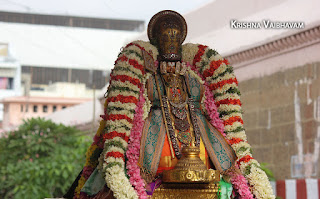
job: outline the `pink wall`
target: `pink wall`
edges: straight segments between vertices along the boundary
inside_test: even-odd
[[[6,102],[4,103],[4,107],[3,128],[4,129],[11,127],[20,125],[23,121],[23,119],[26,119],[34,117],[43,117],[52,113],[53,111],[53,106],[56,106],[56,111],[62,110],[64,106],[67,107],[73,106],[82,103],[83,99],[77,103],[52,103],[54,102],[44,103],[46,102],[41,103],[29,102],[28,105],[28,112],[26,109],[27,103],[25,102]],[[47,107],[47,112],[43,112],[43,106],[46,105]],[[37,112],[34,112],[34,106],[37,106]],[[22,105],[22,110],[21,108]]]

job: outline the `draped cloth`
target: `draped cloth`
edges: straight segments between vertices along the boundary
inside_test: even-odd
[[[177,158],[173,159],[172,160],[169,148],[169,143],[167,139],[165,127],[160,106],[160,103],[154,77],[154,75],[148,79],[147,85],[148,97],[151,102],[153,107],[150,111],[148,116],[145,122],[142,134],[139,161],[142,173],[142,176],[147,182],[150,177],[152,178],[164,170],[173,169],[178,160]],[[201,110],[200,104],[204,93],[204,86],[199,83],[197,79],[188,74],[185,77],[185,78],[189,92],[194,101],[195,109],[197,117],[198,125],[200,129],[201,136],[200,149],[200,157],[208,168],[212,167],[212,165],[221,172],[230,168],[235,161],[236,157],[232,148],[228,144],[221,133],[213,126],[209,122]],[[109,188],[106,187],[102,174],[96,169],[95,170],[85,184],[81,191],[86,194],[84,198],[113,198],[112,193]],[[164,87],[159,80],[161,94],[163,94]]]
[[[166,137],[166,130],[160,106],[160,103],[154,75],[148,79],[147,86],[148,98],[152,103],[152,107],[148,116],[145,122],[141,139],[141,144],[139,161],[142,177],[147,178],[151,176],[153,177],[157,174],[160,161],[163,150],[163,146],[165,145]],[[196,115],[197,115],[198,124],[201,134],[201,139],[210,158],[215,168],[221,172],[227,170],[232,166],[236,159],[235,153],[219,131],[207,120],[200,107],[201,102],[204,91],[204,87],[198,80],[187,73],[185,77],[189,92],[194,101]],[[164,87],[160,81],[158,81],[161,93],[163,94]],[[205,154],[202,150],[200,153]],[[172,167],[172,165],[168,165],[168,167]]]
[[[168,144],[166,141],[166,132],[161,110],[157,88],[155,81],[154,76],[151,76],[146,83],[147,95],[148,99],[152,102],[152,107],[149,112],[144,124],[141,137],[139,159],[138,163],[142,172],[142,176],[146,181],[145,177],[149,176],[154,177],[159,170],[159,164],[162,165],[160,161],[164,151],[164,145],[167,149]],[[186,83],[190,96],[193,100],[195,108],[195,113],[198,121],[197,122],[200,129],[201,138],[200,153],[204,155],[204,159],[207,161],[209,157],[215,168],[220,171],[224,171],[230,168],[234,163],[236,159],[234,152],[228,144],[221,133],[214,127],[210,123],[206,118],[201,108],[202,97],[205,89],[204,87],[194,76],[187,72],[185,76]],[[89,193],[90,198],[105,192],[105,185],[96,182],[104,182],[94,179],[99,177],[99,172],[98,175],[91,175],[81,192],[82,193]],[[154,62],[144,60],[144,67],[148,69],[147,65],[151,65],[154,66]],[[114,192],[119,194],[120,192],[117,187],[110,187]],[[97,194],[98,186],[92,186],[92,184],[100,184],[101,189]],[[161,93],[163,94],[164,87],[159,80]],[[122,54],[121,63],[125,61]],[[104,179],[108,182],[109,179]]]

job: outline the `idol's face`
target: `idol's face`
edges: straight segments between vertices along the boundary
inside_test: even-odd
[[[158,41],[160,52],[160,54],[164,60],[169,61],[176,61],[180,59],[179,52],[179,50],[181,46],[181,33],[180,29],[175,26],[169,26],[164,23],[163,22],[160,26],[160,32],[159,36]]]

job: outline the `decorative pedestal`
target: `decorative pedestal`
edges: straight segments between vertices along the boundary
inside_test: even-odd
[[[151,199],[218,199],[218,190],[219,186],[218,181],[217,183],[205,184],[163,184],[158,188],[155,191],[152,196]]]
[[[182,150],[183,157],[179,160],[177,164],[173,170],[164,171],[162,178],[163,183],[160,187],[156,189],[151,198],[152,199],[214,199],[218,199],[218,191],[219,187],[220,175],[219,171],[210,169],[208,170],[204,164],[199,157],[200,148],[194,146],[186,146]]]

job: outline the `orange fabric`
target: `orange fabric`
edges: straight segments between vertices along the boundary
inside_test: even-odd
[[[158,168],[157,173],[157,174],[161,173],[165,170],[169,170],[173,169],[176,164],[177,164],[178,160],[177,158],[172,159],[168,139],[166,134],[164,145],[162,151]],[[201,138],[200,143],[200,159],[204,162],[208,169],[212,168],[211,167],[210,160],[208,156],[208,155]],[[180,149],[181,147],[181,143],[179,143]]]
[[[178,161],[178,159],[176,158],[172,159],[171,154],[169,143],[167,135],[166,135],[164,144],[161,155],[157,172],[156,174],[162,173],[165,170],[170,170],[174,168]],[[208,169],[212,168],[208,155],[203,142],[201,138],[200,141],[200,155],[199,153],[200,158],[204,163],[207,167]],[[193,140],[194,138],[192,127],[190,128],[192,129],[188,129],[188,132],[192,131],[191,136],[192,134]],[[187,118],[189,123],[190,124],[191,124],[191,120],[189,114]],[[172,88],[170,88],[168,94],[169,92],[172,96],[173,95]],[[179,144],[179,148],[181,149],[181,143],[177,140]],[[181,95],[181,91],[179,88],[178,91]],[[176,135],[178,132],[176,129],[175,131]],[[173,116],[172,119],[174,119]]]
[[[157,173],[157,174],[161,173],[165,170],[168,170],[173,169],[177,162],[177,158],[173,159],[172,160],[171,153],[169,143],[167,135],[166,134],[164,145],[162,151],[158,168]],[[179,142],[179,146],[181,146],[180,144]]]

